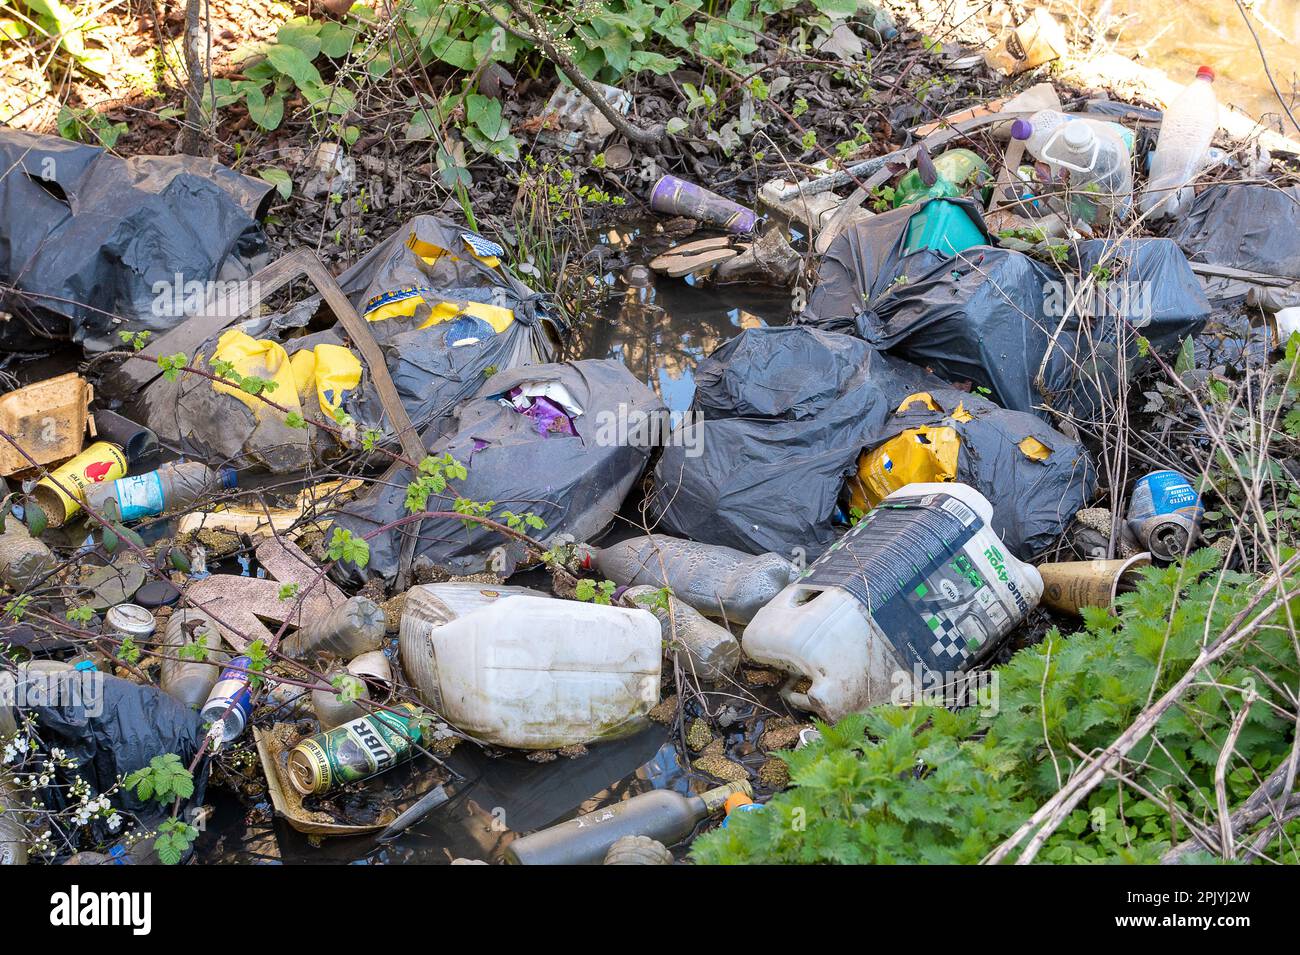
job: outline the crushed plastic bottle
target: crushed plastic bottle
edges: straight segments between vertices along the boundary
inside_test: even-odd
[[[728,547],[706,544],[659,535],[628,539],[605,548],[588,548],[581,557],[585,567],[594,566],[602,574],[619,585],[645,585],[670,588],[674,596],[708,616],[738,623],[747,623],[761,607],[777,595],[798,574],[793,563],[777,554],[750,555]]]
[[[733,675],[740,661],[741,653],[739,641],[729,630],[709,620],[697,610],[671,595],[663,602],[659,601],[660,589],[646,585],[628,588],[622,598],[627,605],[650,610],[659,619],[662,629],[666,654],[681,649],[686,653],[681,663],[688,675],[709,683],[723,681]]]
[[[1218,105],[1213,86],[1215,75],[1211,68],[1202,65],[1198,70],[1195,78],[1164,112],[1147,186],[1140,199],[1139,208],[1144,215],[1156,219],[1178,214],[1192,198],[1193,191],[1190,183],[1205,166],[1207,153],[1218,124]]]

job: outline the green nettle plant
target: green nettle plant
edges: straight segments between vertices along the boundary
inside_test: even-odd
[[[741,814],[695,842],[691,856],[700,863],[975,863],[981,861],[1065,784],[1086,758],[1112,743],[1146,707],[1172,686],[1240,611],[1248,608],[1258,585],[1252,577],[1215,569],[1221,555],[1206,548],[1169,568],[1144,570],[1136,591],[1118,597],[1116,610],[1089,610],[1083,630],[1067,637],[1055,630],[996,670],[995,711],[883,706],[822,728],[822,741],[781,755],[790,767],[791,786],[757,812]],[[1289,757],[1293,743],[1297,655],[1288,615],[1300,611],[1298,599],[1208,667],[1120,764],[1065,820],[1038,853],[1037,860],[1056,863],[1154,862],[1197,831],[1219,833],[1220,799],[1237,808]],[[1296,863],[1300,822],[1293,820],[1269,832],[1267,816],[1238,841],[1242,845],[1264,835],[1255,849],[1271,859]]]

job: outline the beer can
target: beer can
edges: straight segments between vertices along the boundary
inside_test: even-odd
[[[117,635],[134,639],[146,639],[155,633],[157,624],[151,612],[145,608],[131,603],[124,603],[115,606],[108,610],[105,621],[109,629]]]
[[[206,722],[222,724],[216,734],[222,743],[231,741],[242,734],[252,714],[252,693],[248,671],[252,668],[252,659],[247,656],[240,656],[233,659],[221,673],[200,713],[201,718]]]
[[[121,447],[102,441],[93,444],[39,482],[32,496],[45,514],[49,527],[61,527],[81,510],[86,489],[91,485],[114,480],[126,474],[128,464]]]
[[[378,711],[302,741],[289,755],[288,766],[291,785],[303,795],[317,794],[379,774],[409,759],[416,751],[413,744],[420,740],[420,732],[414,721],[419,709],[406,703],[394,708],[400,712]]]
[[[1145,549],[1159,559],[1171,561],[1183,556],[1197,536],[1204,511],[1199,495],[1188,479],[1176,471],[1162,470],[1149,473],[1138,480],[1130,499],[1127,523]]]

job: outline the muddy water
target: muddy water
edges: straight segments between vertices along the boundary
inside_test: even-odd
[[[607,298],[590,320],[584,319],[568,349],[568,358],[612,358],[621,361],[637,378],[655,389],[675,417],[689,408],[694,392],[694,370],[701,359],[744,329],[786,323],[790,312],[790,297],[787,291],[752,285],[713,286],[643,273],[634,266],[650,255],[633,253],[634,265],[606,276]]]
[[[1221,102],[1231,104],[1258,118],[1281,113],[1278,101],[1266,77],[1254,39],[1234,0],[1083,0],[1082,9],[1099,29],[1110,21],[1117,52],[1130,57],[1142,56],[1141,62],[1163,69],[1172,79],[1190,81],[1199,65],[1209,65],[1217,71],[1216,90]],[[1257,0],[1251,20],[1276,84],[1300,120],[1300,23],[1300,0]],[[1065,18],[1080,7],[1053,4]],[[1288,134],[1299,135],[1292,126]]]

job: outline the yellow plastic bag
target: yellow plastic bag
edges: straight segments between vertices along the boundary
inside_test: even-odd
[[[962,437],[955,426],[920,426],[906,431],[859,456],[857,473],[848,480],[850,510],[864,512],[877,505],[890,493],[911,483],[948,482],[956,479]],[[1033,461],[1046,461],[1053,450],[1034,437],[1028,435],[1017,445],[1022,454]],[[928,392],[909,395],[899,406],[897,413],[904,413],[915,403],[920,402],[929,410],[942,413],[942,409]],[[960,403],[946,418],[957,426],[975,420]]]

